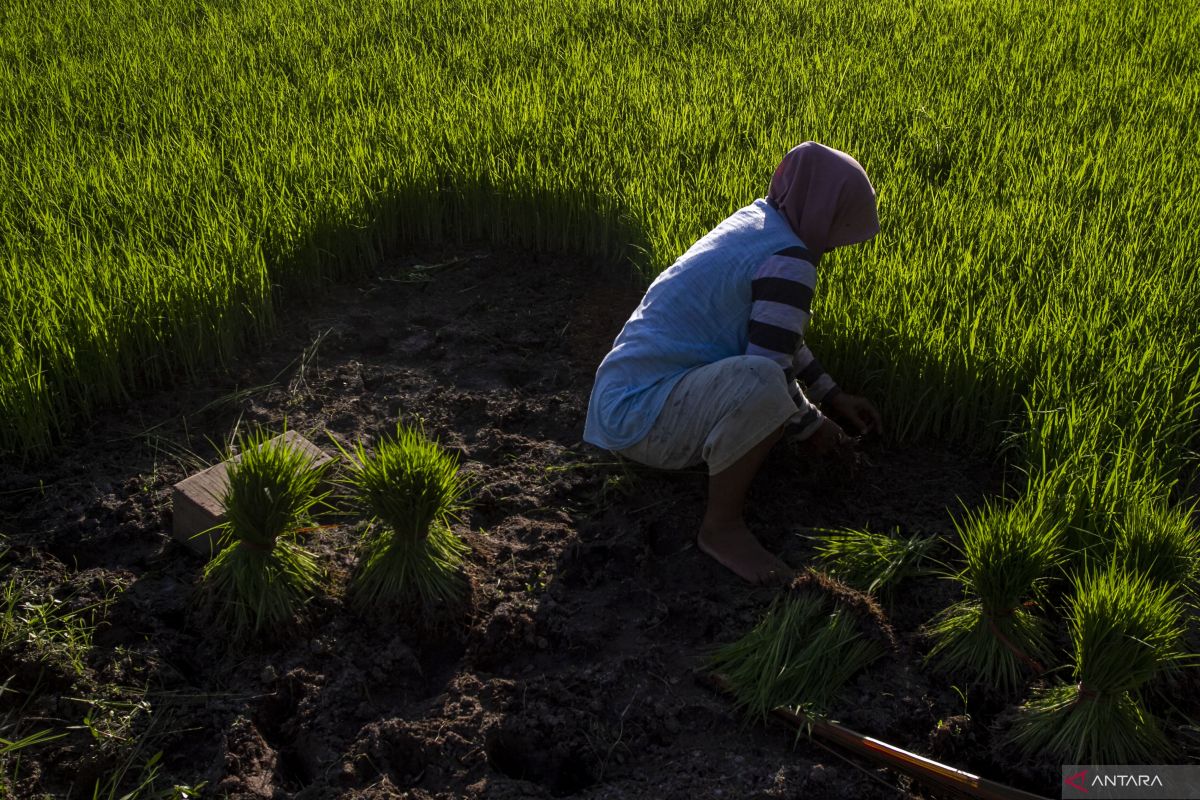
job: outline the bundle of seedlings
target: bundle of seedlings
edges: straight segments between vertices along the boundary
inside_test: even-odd
[[[1136,483],[1129,480],[1128,471],[1138,465],[1137,458],[1113,456],[1123,465],[1123,472],[1095,472],[1092,459],[1072,459],[1031,479],[1026,493],[1037,496],[1041,505],[1062,521],[1067,558],[1061,563],[1064,583],[1070,584],[1072,577],[1085,569],[1108,565],[1115,554],[1122,558],[1131,553],[1145,570],[1153,563],[1165,574],[1182,564],[1167,551],[1186,549],[1185,541],[1196,538],[1194,533],[1189,534],[1191,509],[1173,509],[1165,500],[1171,493],[1171,480],[1149,477]]]
[[[220,525],[220,551],[204,568],[201,591],[218,624],[229,627],[235,639],[289,628],[298,609],[314,595],[322,574],[313,556],[298,543],[297,536],[313,526],[312,511],[328,494],[318,491],[329,464],[315,465],[312,456],[285,440],[260,430],[239,439],[240,456],[230,460],[227,488],[221,499],[227,519]]]
[[[889,595],[892,588],[903,579],[932,574],[932,554],[938,545],[937,537],[915,535],[904,537],[862,530],[847,529],[843,530],[823,530],[809,538],[814,541],[817,558],[825,570],[851,587],[879,596]]]
[[[382,436],[371,455],[360,442],[356,444],[349,476],[345,480],[354,500],[370,517],[361,542],[359,566],[352,582],[353,602],[360,610],[394,602],[417,601],[429,609],[461,601],[465,587],[460,569],[467,547],[450,529],[450,524],[466,507],[467,480],[459,472],[457,459],[417,429],[398,426],[394,436]]]
[[[1118,563],[1145,575],[1158,585],[1174,587],[1187,594],[1194,593],[1200,556],[1200,533],[1193,528],[1190,521],[1194,509],[1176,510],[1163,503],[1135,503],[1115,527],[1112,543],[1112,555]]]
[[[1043,751],[1068,763],[1120,764],[1139,763],[1161,763],[1173,750],[1156,717],[1145,707],[1143,692],[1151,680],[1164,669],[1180,667],[1187,658],[1182,647],[1184,606],[1171,587],[1157,583],[1148,576],[1117,564],[1104,572],[1088,570],[1074,580],[1074,594],[1069,603],[1069,631],[1074,656],[1073,683],[1036,689],[1031,699],[1021,706],[1010,739],[1028,754]]]
[[[897,645],[895,636],[878,605],[870,598],[819,572],[809,570],[797,577],[773,603],[760,623],[744,637],[719,649],[710,659],[708,667],[724,677],[736,703],[753,719],[763,719],[777,707],[792,708],[812,717],[826,715],[842,686],[860,670]]]
[[[1034,612],[1042,600],[1051,576],[1064,557],[1061,527],[1039,508],[1027,506],[989,506],[957,523],[963,568],[947,577],[961,584],[965,597],[940,613],[925,628],[934,642],[926,660],[936,660],[945,670],[967,674],[974,680],[1010,691],[1020,685],[1026,672],[1041,673],[1050,654],[1046,622]]]

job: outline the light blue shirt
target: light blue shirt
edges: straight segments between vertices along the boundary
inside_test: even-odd
[[[752,300],[751,281],[764,259],[783,249],[803,244],[782,215],[761,198],[721,222],[656,278],[617,337],[612,348],[599,366],[590,398],[584,433],[585,442],[610,450],[623,450],[644,438],[665,405],[671,391],[683,375],[694,368],[746,353]]]

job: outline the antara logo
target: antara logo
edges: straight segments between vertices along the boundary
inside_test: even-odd
[[[1094,787],[1143,787],[1164,786],[1158,775],[1136,774],[1114,774],[1112,775],[1096,775],[1089,784]]]
[[[1087,771],[1083,770],[1064,779],[1064,783],[1081,792],[1086,793],[1089,791],[1085,786]]]

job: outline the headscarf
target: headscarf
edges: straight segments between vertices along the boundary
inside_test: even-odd
[[[769,203],[785,216],[793,230],[810,250],[819,255],[832,248],[867,241],[879,231],[874,190],[864,170],[856,160],[844,152],[810,141],[797,146],[788,152],[774,172],[767,197]]]

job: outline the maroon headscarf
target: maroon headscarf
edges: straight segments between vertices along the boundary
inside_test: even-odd
[[[767,197],[769,202],[785,216],[794,231],[809,249],[819,255],[832,248],[867,241],[879,231],[874,189],[861,165],[846,153],[810,141],[797,146],[788,152],[774,172]]]

